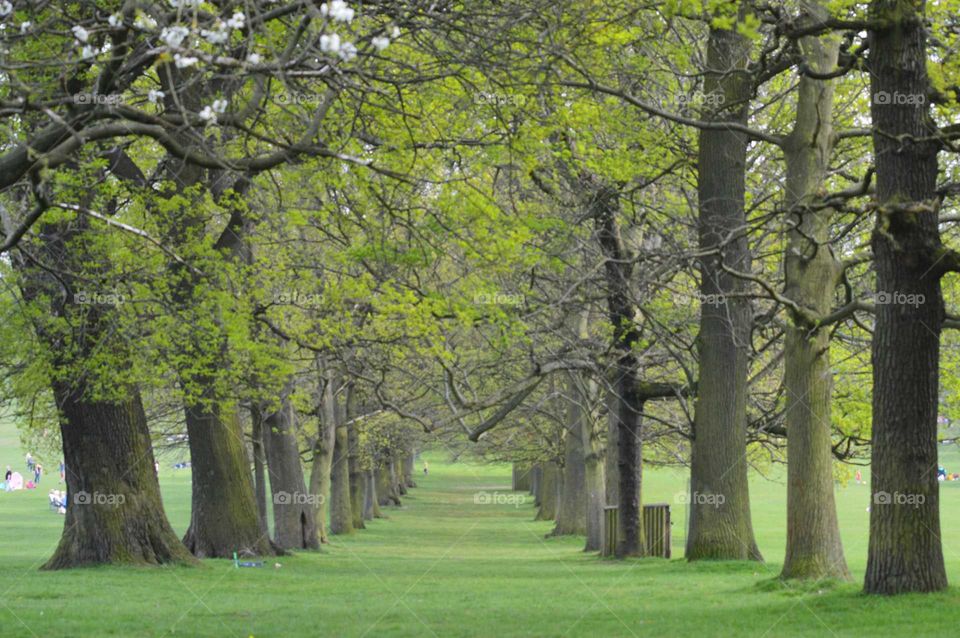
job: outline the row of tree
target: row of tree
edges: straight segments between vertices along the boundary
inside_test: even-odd
[[[939,385],[941,330],[958,323],[945,309],[941,279],[960,268],[960,257],[940,237],[953,233],[955,79],[951,3],[857,2],[533,2],[246,2],[178,0],[169,6],[129,1],[55,5],[1,2],[0,113],[9,136],[0,153],[6,388],[29,436],[43,438],[58,424],[70,490],[126,495],[123,508],[71,507],[52,567],[130,560],[153,563],[316,546],[327,532],[347,531],[407,484],[415,423],[436,444],[541,468],[537,479],[545,518],[557,484],[557,533],[585,533],[595,549],[603,505],[619,506],[621,556],[643,554],[642,463],[689,464],[692,494],[724,498],[691,499],[688,559],[761,559],[752,529],[747,478],[750,464],[785,459],[788,469],[787,578],[847,577],[833,497],[836,458],[855,461],[870,443],[873,491],[915,495],[923,507],[873,507],[866,591],[880,594],[945,588],[936,480],[938,411],[952,407],[952,387]],[[188,440],[193,475],[191,524],[181,544],[166,521],[153,468],[153,443]],[[267,490],[273,493],[274,538],[266,536]]]

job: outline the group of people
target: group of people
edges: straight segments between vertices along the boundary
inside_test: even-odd
[[[29,481],[24,484],[23,476],[18,472],[12,470],[11,466],[7,464],[3,484],[3,490],[8,492],[25,488],[30,489],[38,486],[44,473],[43,465],[28,451],[25,456],[25,462],[28,474],[32,472],[33,480]],[[65,477],[65,467],[62,460],[59,467],[60,481],[62,483]]]

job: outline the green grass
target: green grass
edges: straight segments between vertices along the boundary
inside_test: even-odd
[[[50,573],[36,569],[53,551],[64,519],[47,511],[46,490],[0,495],[0,636],[167,636],[774,636],[955,635],[960,615],[960,596],[955,588],[938,595],[873,598],[859,594],[859,583],[785,587],[775,580],[783,553],[784,485],[757,477],[752,488],[754,523],[767,563],[686,563],[682,559],[612,562],[582,553],[580,538],[544,539],[551,524],[532,522],[533,505],[476,505],[474,493],[508,488],[508,467],[445,463],[443,455],[429,455],[431,472],[405,500],[403,508],[386,510],[391,518],[372,522],[367,530],[336,540],[321,553],[304,553],[275,560],[282,568],[235,569],[229,561],[209,560],[194,568],[93,568]],[[838,490],[839,507],[848,559],[858,581],[862,578],[866,554],[867,487],[852,485]],[[943,484],[944,546],[951,578],[960,579],[960,483]],[[189,519],[189,473],[163,468],[161,481],[171,522],[182,533]],[[660,470],[645,473],[647,501],[670,501],[685,487],[686,473]],[[674,505],[674,553],[682,554],[684,510]],[[1,448],[0,463],[23,464],[18,449]],[[951,455],[947,469],[960,468],[960,455]]]

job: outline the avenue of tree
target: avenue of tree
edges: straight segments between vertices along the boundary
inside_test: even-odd
[[[353,533],[415,487],[416,454],[427,447],[514,464],[514,486],[535,494],[539,519],[555,521],[554,535],[585,535],[587,551],[600,550],[605,506],[618,507],[617,557],[644,556],[643,466],[689,466],[687,560],[763,560],[752,530],[748,477],[752,466],[787,464],[786,579],[851,578],[840,539],[833,485],[869,462],[873,493],[910,497],[915,507],[873,499],[864,591],[879,594],[938,591],[947,587],[940,533],[937,469],[938,417],[958,410],[957,365],[958,180],[960,3],[909,1],[531,0],[411,1],[118,0],[53,3],[5,0],[0,1],[0,225],[3,397],[30,447],[65,460],[68,493],[123,495],[119,505],[72,505],[47,570],[105,563],[161,564],[317,549],[333,535]],[[157,449],[182,447],[192,466],[191,518],[183,539],[167,522],[154,469]]]

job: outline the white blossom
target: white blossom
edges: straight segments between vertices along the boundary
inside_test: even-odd
[[[114,14],[109,16],[108,21],[109,26],[113,28],[119,28],[122,24],[122,17],[116,14]]]
[[[81,50],[80,55],[81,59],[88,59],[93,58],[97,55],[97,50],[93,47],[89,45],[85,45]]]
[[[165,92],[161,90],[154,90],[152,89],[148,92],[147,99],[150,103],[156,104],[162,100],[165,96]]]
[[[197,115],[203,120],[209,123],[216,123],[216,113],[210,105],[206,105]]]
[[[259,64],[261,61],[261,56],[256,53],[251,53],[247,56],[246,61],[251,64]]]
[[[32,22],[28,21],[26,21],[20,24],[20,33],[23,34],[27,33],[32,26]]]
[[[5,17],[10,14],[13,10],[12,4],[7,0],[2,0],[0,3],[0,17]]]
[[[341,46],[339,53],[340,57],[344,60],[347,61],[353,60],[357,55],[357,48],[353,43],[347,42]]]
[[[320,11],[324,17],[329,17],[335,21],[339,21],[347,23],[351,22],[355,15],[355,11],[351,8],[342,0],[332,0],[329,4],[325,3],[321,4]]]
[[[382,51],[387,48],[390,44],[390,38],[383,36],[379,36],[372,38],[371,43],[378,51]]]
[[[199,61],[197,57],[189,56],[183,56],[178,53],[174,55],[175,65],[179,68],[186,68],[194,65]]]
[[[213,44],[221,44],[227,42],[230,33],[224,28],[222,23],[218,23],[219,29],[211,31],[205,29],[201,31],[201,35],[209,42]]]
[[[135,19],[134,26],[143,30],[154,30],[157,26],[157,22],[150,16],[140,12]]]
[[[189,28],[180,25],[170,27],[165,27],[161,33],[161,39],[168,47],[175,48],[179,47],[189,34]]]
[[[323,34],[320,38],[320,47],[322,52],[337,53],[340,49],[340,38],[338,34],[334,33],[332,34]]]
[[[83,27],[79,25],[74,25],[71,29],[76,39],[81,42],[87,42],[89,38],[89,32]]]
[[[227,108],[228,104],[227,100],[223,99],[218,99],[213,102],[212,107],[215,112],[221,114],[225,112]]]
[[[170,0],[170,4],[175,8],[192,8],[197,7],[201,4],[201,0]]]
[[[245,22],[245,15],[241,12],[235,12],[229,20],[227,20],[226,25],[231,28],[238,29],[243,29]]]
[[[400,28],[398,26],[394,26],[391,34],[393,39],[394,39],[398,38],[401,34]]]

